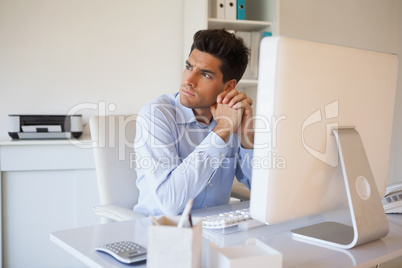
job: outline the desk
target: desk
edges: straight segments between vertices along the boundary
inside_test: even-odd
[[[306,219],[298,220],[270,226],[262,226],[245,231],[227,235],[214,235],[209,231],[203,231],[203,267],[206,267],[208,256],[208,246],[212,239],[219,247],[226,247],[236,245],[243,245],[248,238],[256,237],[283,254],[283,267],[351,267],[355,266],[362,267],[371,267],[402,255],[402,215],[387,215],[389,221],[390,231],[387,236],[379,240],[349,250],[345,250],[321,247],[294,240],[289,233],[290,229],[302,226],[306,224]],[[143,219],[106,224],[54,232],[50,236],[51,240],[86,264],[91,267],[129,267],[116,261],[112,257],[94,251],[95,246],[121,240],[131,240],[145,246],[147,245],[147,227],[152,221],[148,218]],[[247,207],[249,202],[243,202],[230,205],[227,205],[195,211],[191,214],[197,217],[201,217],[225,211]],[[146,267],[146,263],[140,263],[137,267]],[[313,222],[319,219],[314,217],[307,220]]]

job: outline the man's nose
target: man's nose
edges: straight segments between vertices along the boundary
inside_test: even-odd
[[[184,77],[185,75],[184,80],[185,84],[189,86],[195,87],[197,83],[197,74],[195,70],[191,70],[193,71],[189,71],[185,72]]]

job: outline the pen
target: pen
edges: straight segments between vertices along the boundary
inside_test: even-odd
[[[150,217],[155,225],[159,225],[159,222],[151,215]]]
[[[177,226],[178,228],[182,228],[184,224],[184,223],[189,217],[190,211],[192,207],[193,201],[192,197],[191,199],[189,199],[187,203],[181,216]]]
[[[191,213],[189,213],[189,220],[188,218],[190,225],[190,227],[193,227],[192,218]]]

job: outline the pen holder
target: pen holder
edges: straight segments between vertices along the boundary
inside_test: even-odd
[[[182,267],[191,267],[195,268],[201,267],[202,237],[202,220],[194,220],[195,225],[192,227],[186,227],[178,228],[177,225],[179,217],[168,218],[163,216],[158,221],[159,225],[149,225],[148,230],[147,263],[147,267],[173,267],[177,268]]]

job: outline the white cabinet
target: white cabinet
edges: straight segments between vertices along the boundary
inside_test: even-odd
[[[92,213],[92,207],[99,202],[92,151],[90,148],[85,149],[78,146],[84,142],[89,144],[89,140],[83,140],[71,142],[67,140],[39,141],[14,141],[8,140],[0,143],[0,168],[2,215],[2,267],[86,267],[50,241],[50,233],[59,230],[89,225],[98,224],[100,219]]]

